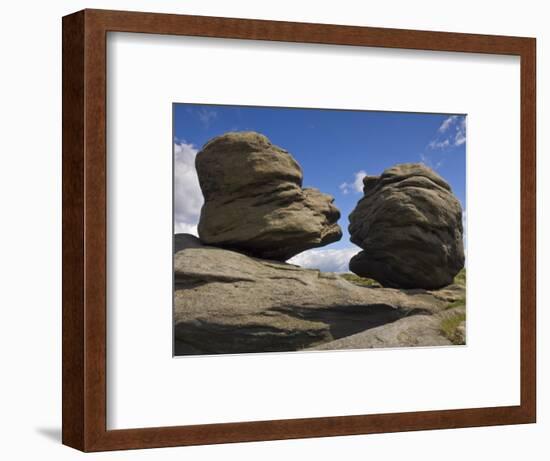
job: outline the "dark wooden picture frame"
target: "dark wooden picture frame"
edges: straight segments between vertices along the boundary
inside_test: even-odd
[[[83,10],[63,18],[63,400],[63,443],[83,451],[96,451],[345,435],[509,424],[532,423],[536,420],[536,93],[536,41],[532,38],[482,35],[238,19],[97,10]],[[520,56],[521,63],[521,403],[517,406],[296,419],[118,430],[106,430],[106,284],[107,228],[106,205],[106,38],[109,31],[325,44],[510,55]]]

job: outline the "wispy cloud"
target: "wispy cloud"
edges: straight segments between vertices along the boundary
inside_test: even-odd
[[[197,236],[197,226],[200,216],[200,212],[204,199],[201,191],[195,166],[195,158],[198,150],[195,146],[184,141],[176,140],[174,144],[174,232],[179,233],[186,232]]]
[[[354,255],[361,251],[361,249],[356,247],[349,247],[351,248],[335,249],[314,249],[308,250],[293,257],[288,262],[305,268],[318,269],[324,272],[336,272],[340,273],[345,272],[349,272],[349,261]]]
[[[466,141],[466,121],[465,116],[457,126],[456,125],[455,131],[454,144],[455,146],[459,146],[465,143]]]
[[[449,139],[444,139],[443,141],[439,141],[433,140],[428,144],[428,147],[431,149],[443,149],[447,148],[451,145]]]
[[[440,152],[448,152],[457,147],[463,145],[466,141],[466,116],[451,115],[444,120],[437,130],[433,139],[429,141],[424,151],[420,155],[421,162],[433,169],[438,169],[444,164],[444,158],[440,156]]]
[[[439,159],[431,158],[431,156],[425,153],[420,153],[420,159],[423,164],[435,170],[439,169],[443,164],[443,159]]]
[[[438,130],[438,132],[443,133],[447,131],[456,120],[457,120],[458,116],[454,115],[453,115],[451,116],[450,116],[446,119],[443,122],[440,126]]]
[[[363,170],[354,173],[354,180],[351,182],[346,182],[342,183],[339,187],[341,191],[344,195],[348,194],[349,192],[360,193],[363,191],[363,178],[368,174]]]
[[[428,147],[430,149],[446,149],[464,144],[466,140],[466,118],[463,116],[452,115],[445,119],[439,127],[435,138],[429,142]]]
[[[200,121],[205,127],[209,127],[211,122],[217,118],[218,114],[216,111],[208,109],[204,107],[197,111],[197,114]]]

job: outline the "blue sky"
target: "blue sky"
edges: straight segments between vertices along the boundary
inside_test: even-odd
[[[275,144],[289,151],[300,164],[304,174],[303,187],[315,187],[333,196],[342,216],[339,223],[344,233],[340,241],[320,249],[312,250],[294,258],[293,262],[309,267],[318,267],[324,270],[340,270],[358,248],[349,242],[347,230],[348,216],[362,196],[362,175],[379,175],[385,169],[399,163],[422,162],[434,169],[448,182],[465,209],[465,147],[465,115],[366,111],[277,108],[184,104],[174,104],[175,198],[175,232],[196,232],[202,197],[197,197],[198,182],[194,170],[194,155],[209,139],[229,131],[256,131],[265,135]]]

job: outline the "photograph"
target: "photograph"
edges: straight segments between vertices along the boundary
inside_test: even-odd
[[[539,1],[442,3],[434,0],[375,2],[253,2],[249,0],[126,1],[32,1],[6,2],[2,11],[2,153],[2,304],[3,308],[1,409],[3,429],[0,460],[49,461],[226,461],[362,461],[370,459],[418,461],[550,461],[550,398],[544,396],[550,382],[550,242],[550,160],[542,153],[550,149],[550,91],[541,90],[550,75],[550,30],[547,4]],[[28,139],[40,141],[36,147],[23,148]]]
[[[354,349],[453,346],[466,345],[466,114],[448,114],[174,103],[173,108],[173,282],[173,343],[175,356]]]

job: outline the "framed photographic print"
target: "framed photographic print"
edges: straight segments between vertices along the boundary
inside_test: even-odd
[[[525,423],[536,421],[535,39],[527,38],[97,10],[86,10],[63,17],[63,443],[84,451],[95,451]]]

